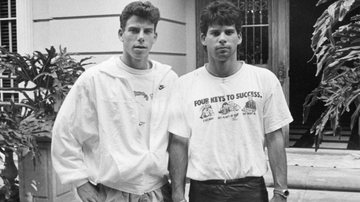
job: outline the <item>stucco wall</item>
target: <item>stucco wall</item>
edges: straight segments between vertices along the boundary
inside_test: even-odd
[[[33,0],[33,47],[34,50],[42,50],[52,45],[56,47],[60,46],[67,47],[69,52],[79,53],[79,57],[93,56],[92,61],[97,63],[113,55],[120,55],[122,50],[122,43],[119,41],[117,33],[120,25],[119,20],[119,14],[122,10],[132,0],[108,0],[104,1],[96,0],[54,0],[50,1],[46,0]],[[189,71],[186,64],[189,63],[191,67],[195,58],[187,58],[188,52],[193,50],[187,49],[187,45],[191,40],[186,39],[194,37],[194,30],[187,28],[187,21],[193,21],[191,15],[195,16],[195,12],[189,15],[185,12],[194,12],[194,3],[185,3],[188,1],[178,0],[151,0],[152,3],[160,9],[161,19],[157,27],[158,39],[151,52],[151,58],[172,65],[176,72],[181,75]]]

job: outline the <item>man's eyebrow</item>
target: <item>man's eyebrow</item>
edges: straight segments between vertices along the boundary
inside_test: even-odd
[[[129,26],[128,29],[139,29],[139,27],[135,26]]]

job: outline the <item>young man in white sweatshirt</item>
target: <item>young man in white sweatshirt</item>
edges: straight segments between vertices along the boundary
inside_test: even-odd
[[[120,17],[119,39],[123,44],[123,52],[121,56],[113,57],[85,71],[76,82],[67,96],[58,114],[53,128],[52,149],[52,155],[53,165],[63,183],[70,183],[76,186],[78,195],[83,202],[94,202],[117,201],[121,202],[136,201],[148,201],[152,202],[171,201],[171,191],[167,176],[168,155],[167,110],[168,95],[177,76],[171,67],[149,59],[149,53],[157,38],[156,27],[160,17],[159,10],[149,2],[134,1],[125,7]]]

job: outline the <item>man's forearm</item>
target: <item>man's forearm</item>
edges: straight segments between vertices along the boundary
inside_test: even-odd
[[[171,183],[172,187],[172,197],[174,202],[176,202],[180,201],[184,199],[185,189],[185,185],[188,157],[188,139],[175,135],[171,134],[172,136],[169,149],[170,161],[170,167],[169,167]]]
[[[287,189],[287,161],[285,147],[285,142],[283,134],[281,129],[279,129],[275,131],[268,134],[266,134],[266,140],[267,144],[269,161],[271,170],[272,172],[274,184],[274,188],[277,189]]]

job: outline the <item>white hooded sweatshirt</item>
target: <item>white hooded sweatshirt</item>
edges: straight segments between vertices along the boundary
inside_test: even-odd
[[[166,183],[168,156],[167,150],[168,140],[167,125],[168,127],[167,109],[168,97],[173,84],[177,77],[176,73],[172,71],[170,66],[152,61],[155,78],[154,83],[154,93],[151,106],[150,131],[150,141],[145,146],[139,127],[139,111],[136,105],[134,93],[124,71],[123,64],[117,56],[112,58],[86,70],[78,79],[67,96],[57,116],[53,129],[52,145],[51,150],[53,166],[59,176],[62,183],[71,183],[77,186],[89,181],[107,186],[118,190],[136,194],[141,194],[155,190]]]

